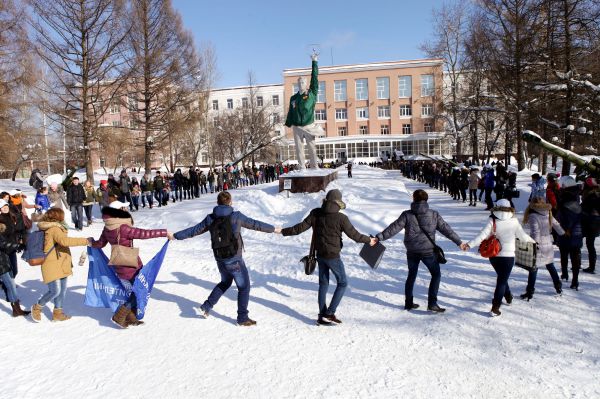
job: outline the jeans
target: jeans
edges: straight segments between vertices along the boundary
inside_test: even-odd
[[[319,316],[334,315],[342,299],[347,286],[347,279],[343,262],[342,262],[341,258],[329,259],[321,258],[317,258],[319,273],[319,290],[318,294]],[[330,275],[329,274],[330,269],[335,276],[337,284],[329,307],[326,304],[326,296],[328,291]]]
[[[535,290],[535,284],[537,276],[538,269],[529,271],[527,288],[526,289],[526,293],[533,294]],[[560,279],[558,275],[557,271],[553,263],[551,263],[546,265],[546,268],[550,274],[555,288],[561,285]]]
[[[83,227],[83,205],[81,204],[72,204],[74,205],[70,205],[70,209],[72,218],[72,221],[77,229],[82,229]]]
[[[588,251],[589,259],[589,267],[593,272],[595,269],[596,262],[597,260],[597,256],[595,246],[595,239],[596,237],[592,235],[589,235],[585,237],[586,241],[586,246]]]
[[[146,205],[146,200],[148,203],[149,207],[152,207],[153,205],[153,197],[152,192],[148,191],[146,192],[144,192],[141,197],[142,199],[142,206],[145,207]]]
[[[160,207],[161,207],[164,202],[164,192],[161,190],[156,190],[154,193],[155,199],[157,200],[159,208]]]
[[[495,270],[497,274],[497,279],[495,291],[494,290],[493,304],[500,306],[502,302],[502,298],[506,295],[510,295],[511,293],[508,282],[512,269],[514,265],[514,257],[493,257],[489,259],[492,266]]]
[[[11,266],[11,276],[14,280],[15,279],[18,273],[18,268],[17,253],[15,252],[13,252],[9,254],[9,258]]]
[[[572,283],[576,285],[578,284],[578,277],[581,265],[581,247],[574,248],[574,247],[559,246],[561,262],[561,269],[563,278],[568,279],[568,267],[569,257],[570,257],[572,265],[573,276]]]
[[[200,192],[201,194],[204,193],[208,194],[207,184],[206,183],[202,183],[200,186]]]
[[[132,206],[137,210],[139,209],[140,195],[141,194],[134,194],[132,197],[132,202],[133,202]]]
[[[250,281],[248,271],[243,259],[235,258],[216,262],[221,276],[221,282],[215,286],[208,298],[201,307],[202,310],[209,311],[216,305],[220,298],[230,287],[234,280],[238,290],[238,311],[237,322],[242,323],[248,320],[248,308],[250,289]]]
[[[131,310],[135,313],[137,314],[137,300],[134,292],[133,291],[133,284],[135,280],[135,276],[131,280],[119,279],[125,289],[126,290],[130,290],[131,292],[129,297],[127,300],[124,304],[124,306]]]
[[[89,225],[92,221],[92,215],[93,205],[86,205],[83,207],[85,212],[86,218]]]
[[[477,189],[470,189],[469,192],[469,197],[470,203],[474,203],[473,204],[477,203]]]
[[[13,303],[17,301],[18,299],[16,288],[16,286],[14,280],[11,276],[11,272],[7,272],[1,275],[0,276],[0,280],[5,288],[7,297],[9,302]]]
[[[214,193],[214,184],[213,182],[209,182],[209,185],[210,193]]]
[[[58,280],[53,281],[47,284],[49,289],[37,302],[39,305],[43,306],[51,300],[53,300],[55,307],[61,309],[63,306],[64,299],[66,294],[67,282],[67,276]]]
[[[425,255],[421,254],[409,253],[407,255],[408,274],[405,286],[405,299],[407,303],[412,303],[413,295],[413,288],[417,276],[419,264],[422,261],[428,269],[431,275],[431,279],[428,292],[428,307],[437,305],[437,298],[441,277],[441,273],[439,264],[434,254],[429,254]]]

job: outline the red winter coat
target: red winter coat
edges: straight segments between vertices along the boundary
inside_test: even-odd
[[[548,203],[552,206],[552,209],[556,210],[557,208],[557,198],[556,194],[557,194],[560,188],[558,182],[553,181],[555,182],[550,181],[547,185],[546,192],[546,199]]]
[[[146,239],[163,237],[167,237],[167,229],[162,229],[146,230],[132,227],[133,220],[130,214],[126,211],[106,207],[102,209],[103,219],[105,223],[105,227],[99,239],[91,244],[95,248],[103,248],[109,242],[112,246],[117,244],[123,246],[132,247],[134,239]],[[130,280],[134,278],[138,269],[131,267],[114,265],[110,265],[120,279]],[[142,262],[138,256],[138,266],[142,267]],[[119,238],[119,242],[117,243],[117,238]]]

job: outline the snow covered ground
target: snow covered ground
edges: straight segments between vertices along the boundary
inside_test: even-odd
[[[415,300],[422,308],[409,313],[403,310],[406,267],[402,235],[384,243],[388,248],[379,270],[373,271],[357,256],[361,246],[345,238],[343,254],[350,285],[336,315],[344,321],[338,327],[316,327],[318,276],[305,276],[298,260],[309,251],[310,231],[292,238],[244,230],[245,256],[252,282],[250,316],[259,322],[253,329],[235,326],[237,289],[231,288],[206,320],[199,317],[199,306],[219,279],[208,235],[171,243],[148,308],[144,326],[119,331],[110,321],[111,311],[83,306],[87,267],[75,266],[64,310],[74,317],[68,322],[50,323],[51,307],[47,307],[40,325],[22,318],[12,319],[7,302],[0,302],[0,352],[1,398],[131,397],[136,398],[290,398],[323,397],[360,398],[443,398],[462,397],[491,398],[600,398],[598,371],[600,364],[600,275],[581,274],[579,293],[566,288],[562,296],[555,296],[549,275],[541,269],[534,299],[529,303],[516,298],[511,307],[503,306],[502,317],[489,318],[495,274],[488,262],[472,251],[465,254],[444,238],[438,238],[450,262],[443,266],[439,303],[448,309],[443,315],[424,312],[429,275],[422,265],[415,289]],[[423,185],[400,177],[399,172],[355,167],[353,180],[344,174],[328,188],[341,188],[347,205],[346,213],[359,231],[375,234],[392,222],[410,203],[409,193]],[[289,226],[301,220],[314,207],[319,206],[324,194],[292,194],[289,199],[277,193],[276,184],[232,191],[235,207],[249,216],[277,225]],[[134,213],[136,226],[148,228],[166,227],[174,232],[200,221],[215,206],[215,194],[201,199]],[[488,213],[481,207],[473,208],[453,201],[446,195],[430,189],[430,202],[466,241],[482,228]],[[21,263],[17,281],[22,302],[29,308],[45,290],[38,268]],[[527,274],[516,267],[510,280],[514,296],[524,292]],[[143,259],[149,260],[164,242],[160,240],[138,241]],[[99,237],[103,225],[98,223],[74,235]],[[528,175],[519,175],[519,185],[526,185]],[[16,183],[1,181],[0,188],[10,188]],[[31,192],[25,181],[17,183],[22,189]],[[517,205],[523,211],[526,193]],[[75,260],[82,249],[73,249]],[[584,248],[584,268],[587,264],[587,253]]]

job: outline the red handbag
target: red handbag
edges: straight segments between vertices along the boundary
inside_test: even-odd
[[[486,239],[482,241],[479,247],[479,252],[481,256],[485,258],[489,258],[497,256],[500,251],[502,247],[500,242],[496,236],[496,223],[494,218],[493,221],[493,227],[491,235]]]

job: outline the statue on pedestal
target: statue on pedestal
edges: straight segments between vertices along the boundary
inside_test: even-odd
[[[306,140],[309,152],[309,168],[318,168],[318,160],[316,151],[315,136],[323,132],[322,128],[314,123],[314,111],[318,93],[318,66],[317,61],[318,55],[314,50],[311,56],[312,62],[312,71],[311,75],[310,86],[307,86],[306,78],[302,76],[298,78],[298,92],[291,96],[285,125],[292,128],[294,136],[296,154],[300,169],[305,169],[304,140]]]

